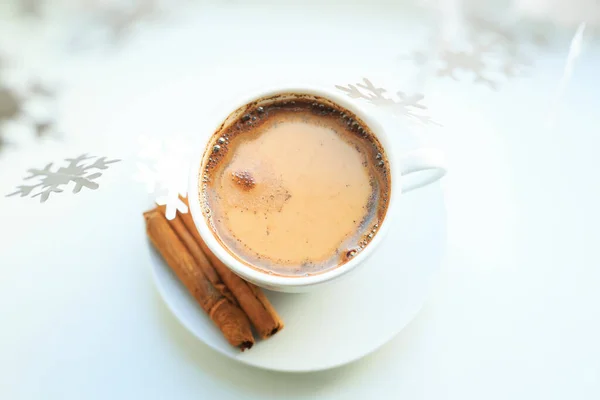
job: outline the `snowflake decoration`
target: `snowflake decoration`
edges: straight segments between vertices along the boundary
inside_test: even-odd
[[[19,88],[10,85],[3,81],[0,75],[0,149],[9,142],[6,138],[7,130],[7,124],[11,122],[29,127],[38,138],[45,136],[53,130],[55,124],[47,117],[34,114],[40,114],[31,109],[40,106],[45,110],[49,109],[55,98],[54,92],[40,83],[30,83],[23,88]],[[0,73],[2,73],[4,65],[3,60],[0,59]],[[48,114],[47,110],[44,114]]]
[[[43,7],[42,0],[18,0],[18,7],[20,12],[24,15],[32,16],[37,17],[41,16]]]
[[[160,6],[161,0],[131,0],[127,1],[115,0],[88,0],[74,6],[77,18],[74,22],[76,29],[71,38],[71,44],[77,51],[97,44],[104,45],[117,45],[127,39],[138,25],[149,22],[163,11]],[[172,6],[172,1],[164,1],[168,6]]]
[[[543,21],[547,21],[559,27],[572,29],[585,22],[589,29],[597,31],[600,26],[600,1],[596,0],[573,0],[569,1],[559,0],[514,0],[514,6],[519,13],[534,20]]]
[[[14,0],[3,3],[9,3],[9,5],[13,10],[17,11],[21,16],[26,17],[40,17],[43,15],[44,1],[46,0]]]
[[[525,32],[516,25],[507,26],[476,16],[469,16],[466,21],[464,37],[451,43],[444,42],[431,52],[416,51],[402,59],[414,61],[419,68],[431,63],[438,77],[449,77],[458,81],[465,75],[471,75],[475,84],[483,84],[496,91],[501,79],[509,79],[522,75],[532,64],[531,59],[524,54],[524,49],[529,49],[532,45],[538,47],[544,46],[547,42],[546,38],[538,32],[531,31]]]
[[[84,154],[74,158],[68,158],[64,160],[69,164],[65,167],[59,167],[56,171],[52,171],[53,163],[49,163],[42,169],[28,169],[29,175],[23,179],[28,180],[38,177],[39,182],[29,185],[23,185],[17,186],[17,191],[6,195],[9,196],[20,195],[20,197],[31,195],[31,198],[40,196],[40,202],[45,202],[52,193],[58,193],[63,192],[62,187],[72,182],[74,183],[73,193],[79,193],[83,187],[93,190],[98,189],[99,185],[95,180],[103,174],[99,172],[92,172],[89,170],[103,170],[107,169],[109,165],[121,161],[117,159],[113,160],[107,160],[106,157],[95,157]],[[96,158],[93,163],[84,163],[84,161]],[[35,189],[40,189],[37,193],[32,194]]]
[[[484,46],[477,46],[469,51],[457,51],[443,50],[439,56],[440,60],[445,64],[437,70],[437,76],[446,76],[458,81],[457,72],[464,71],[471,72],[474,76],[474,82],[486,84],[493,89],[497,89],[495,81],[486,76],[486,71],[487,65],[484,57],[488,48]]]
[[[427,125],[440,125],[429,116],[425,114],[427,107],[421,103],[425,95],[420,94],[408,95],[402,91],[398,91],[396,99],[386,96],[386,89],[375,87],[371,81],[363,77],[363,83],[349,84],[347,86],[334,86],[339,90],[345,92],[347,96],[354,99],[361,98],[376,106],[390,109],[397,115],[405,117],[422,124]]]
[[[91,2],[91,8],[96,12],[101,24],[105,25],[108,29],[111,37],[115,43],[123,39],[136,24],[149,17],[155,12],[156,4],[156,0],[138,0],[131,2],[124,7],[122,3],[109,2],[96,0]]]
[[[134,175],[134,179],[145,184],[148,193],[154,195],[156,204],[166,206],[166,217],[170,220],[174,219],[177,211],[184,213],[188,213],[188,206],[180,199],[187,197],[188,176],[189,162],[191,154],[191,147],[187,140],[180,138],[170,138],[166,140],[141,136],[139,140],[141,149],[138,155],[140,160],[137,164],[137,170]]]

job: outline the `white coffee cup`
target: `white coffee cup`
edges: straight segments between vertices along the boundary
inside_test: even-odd
[[[246,280],[266,289],[284,292],[305,292],[312,288],[335,281],[361,265],[375,251],[387,232],[402,194],[434,182],[444,176],[446,172],[443,154],[437,149],[419,149],[408,153],[397,155],[399,149],[393,147],[382,125],[371,115],[354,102],[330,89],[300,85],[298,86],[280,86],[276,88],[253,93],[229,104],[223,112],[214,114],[205,126],[211,134],[200,144],[197,152],[192,161],[188,191],[190,211],[200,235],[210,250],[232,271]],[[261,99],[284,94],[312,95],[327,99],[353,113],[367,125],[382,145],[390,166],[391,188],[387,213],[376,234],[369,244],[354,257],[342,265],[318,274],[306,276],[282,276],[267,273],[249,266],[231,254],[217,239],[202,210],[199,189],[202,168],[207,146],[211,144],[212,134],[222,129],[225,124],[233,122],[232,114],[246,105]],[[413,176],[407,182],[405,175],[423,172]]]

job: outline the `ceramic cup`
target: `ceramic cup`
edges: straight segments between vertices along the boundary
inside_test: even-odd
[[[235,102],[229,103],[221,113],[216,113],[206,126],[211,134],[199,145],[198,151],[192,160],[188,192],[190,211],[200,235],[212,252],[231,270],[246,280],[266,289],[283,292],[304,292],[321,285],[335,281],[359,267],[377,248],[385,236],[392,221],[396,208],[400,206],[400,196],[410,191],[434,182],[441,178],[446,172],[443,154],[437,149],[420,149],[402,154],[401,150],[391,145],[388,134],[374,116],[364,110],[358,105],[332,90],[321,88],[302,86],[281,86],[274,89],[263,90],[244,97]],[[199,185],[204,157],[211,153],[205,150],[212,142],[213,134],[234,120],[245,111],[245,107],[263,99],[275,96],[290,95],[312,95],[327,99],[353,113],[367,125],[380,142],[388,159],[391,178],[391,190],[386,215],[377,233],[369,244],[353,258],[340,266],[315,275],[288,277],[268,274],[245,264],[231,254],[218,240],[203,213],[199,196]],[[406,175],[411,175],[409,180]]]

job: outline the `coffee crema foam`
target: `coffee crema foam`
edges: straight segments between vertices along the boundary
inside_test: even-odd
[[[326,99],[314,96],[289,94],[263,99],[240,108],[230,116],[212,137],[205,152],[200,177],[200,200],[204,214],[216,237],[232,255],[250,267],[267,273],[285,276],[304,276],[321,273],[342,265],[367,246],[375,235],[387,211],[390,188],[389,164],[378,140],[355,115]]]

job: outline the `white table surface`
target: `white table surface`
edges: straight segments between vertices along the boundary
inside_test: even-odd
[[[547,125],[551,100],[562,74],[569,44],[541,53],[527,76],[507,82],[496,92],[470,83],[431,78],[424,89],[432,113],[445,126],[415,133],[416,141],[440,146],[448,152],[450,173],[443,183],[448,215],[448,248],[441,275],[425,308],[400,335],[375,353],[351,365],[328,371],[304,374],[273,373],[244,366],[218,355],[187,332],[166,308],[152,284],[141,212],[149,202],[143,187],[132,180],[138,134],[191,131],[199,109],[260,75],[309,76],[339,84],[355,82],[362,77],[386,76],[388,86],[415,85],[401,56],[418,46],[419,13],[401,6],[304,3],[305,7],[227,1],[182,5],[182,10],[149,28],[140,27],[119,47],[72,54],[59,45],[61,20],[16,27],[3,5],[0,26],[0,45],[18,49],[38,70],[62,82],[59,120],[65,136],[59,144],[26,143],[0,153],[0,188],[3,194],[13,190],[26,170],[84,152],[124,159],[105,172],[99,190],[60,194],[41,205],[36,199],[0,198],[0,399],[177,399],[200,398],[233,399],[310,398],[449,399],[600,399],[600,154],[600,48],[592,40],[586,43],[551,129]]]

